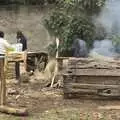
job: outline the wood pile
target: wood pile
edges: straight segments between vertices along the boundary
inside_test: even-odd
[[[44,70],[48,62],[48,54],[45,52],[28,52],[27,55],[27,62],[26,60],[27,64],[27,68],[26,68],[28,72],[33,71],[35,71],[37,69],[40,71]]]
[[[14,79],[16,77],[15,72],[15,62],[20,61],[18,62],[23,61],[24,61],[25,57],[25,52],[11,52],[7,53],[6,57],[7,67],[6,65],[7,69],[6,74],[6,79]]]
[[[25,56],[25,52],[11,52],[7,54],[7,61],[12,62],[13,62],[16,61],[14,62],[19,61],[23,61]]]
[[[15,72],[15,63],[11,62],[13,63],[8,63],[6,75],[6,79],[14,79],[16,77]]]
[[[115,98],[119,99],[120,97],[120,61],[114,61],[116,60],[108,61],[96,61],[95,59],[89,58],[70,58],[68,62],[68,67],[66,71],[63,75],[64,79],[64,94],[65,98],[78,98],[82,97],[99,98]]]

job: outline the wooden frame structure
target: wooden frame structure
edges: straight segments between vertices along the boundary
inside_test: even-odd
[[[94,59],[88,58],[72,58],[68,60],[68,68],[64,74],[63,73],[64,81],[63,79],[64,88],[63,86],[64,96],[66,98],[79,98],[83,97],[86,98],[105,99],[120,99],[120,61],[103,61],[101,62]]]
[[[26,108],[22,108],[16,109],[18,108],[13,108],[6,106],[6,96],[7,98],[6,93],[6,80],[5,78],[7,70],[7,66],[8,62],[13,62],[24,61],[25,65],[26,63],[26,53],[24,52],[20,52],[22,53],[11,53],[6,55],[6,57],[0,60],[1,72],[1,84],[0,99],[0,111],[5,113],[19,115],[27,115],[28,113],[27,109]]]

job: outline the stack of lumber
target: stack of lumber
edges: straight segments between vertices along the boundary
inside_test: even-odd
[[[69,58],[68,65],[68,67],[66,71],[63,75],[64,79],[64,93],[65,97],[75,97],[79,98],[83,96],[88,96],[92,98],[120,98],[120,61],[110,60],[99,61],[95,59],[91,58]]]
[[[23,52],[10,52],[7,54],[7,58],[8,62],[21,61],[23,61],[25,56],[25,53]]]
[[[6,79],[14,79],[16,77],[15,72],[15,63],[11,62],[12,63],[8,63],[6,75]]]
[[[6,54],[6,60],[5,58],[6,62],[6,78],[9,79],[14,79],[16,75],[15,74],[15,62],[19,62],[17,61],[21,62],[19,61],[24,61],[25,57],[25,53],[23,52],[10,52]]]

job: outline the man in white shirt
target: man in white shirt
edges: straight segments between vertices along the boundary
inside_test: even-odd
[[[5,90],[6,92],[5,85],[5,81],[4,78],[5,80],[4,76],[5,78],[4,71],[4,62],[5,54],[7,50],[7,49],[11,49],[12,48],[10,44],[4,39],[4,32],[0,31],[0,78],[1,84],[0,93],[1,91],[0,97],[1,99],[0,103],[1,105],[5,104],[5,92],[6,94]]]
[[[7,49],[11,49],[12,48],[11,45],[7,42],[8,41],[4,39],[4,32],[0,31],[0,58],[4,56],[7,50]]]
[[[17,37],[16,35],[17,41],[17,43],[21,43],[22,45],[22,51],[27,51],[27,39],[22,32],[23,31],[17,31]],[[16,76],[16,81],[17,79],[20,83],[20,63],[18,62],[16,62],[15,66]]]
[[[5,55],[7,51],[7,49],[13,49],[9,43],[4,39],[4,32],[0,31],[0,79],[5,79],[1,77],[5,76],[3,75],[4,73],[4,61]]]

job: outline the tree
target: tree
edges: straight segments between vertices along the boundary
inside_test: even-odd
[[[62,40],[59,50],[61,56],[71,56],[71,45],[73,41],[74,36],[77,35],[78,37],[87,41],[89,47],[91,46],[93,41],[95,38],[95,26],[92,21],[92,16],[99,13],[99,12],[101,8],[104,4],[105,0],[64,0],[58,1],[56,0],[56,7],[54,11],[52,13],[49,18],[45,20],[45,25],[48,30],[50,33],[51,34],[57,37],[61,40]],[[54,44],[53,42],[52,49],[49,45],[49,51],[54,51],[55,54],[55,42]],[[54,50],[51,50],[53,49],[54,47]]]

